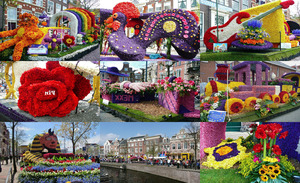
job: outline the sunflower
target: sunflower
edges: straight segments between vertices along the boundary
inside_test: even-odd
[[[244,103],[241,99],[235,98],[230,98],[232,99],[228,99],[225,104],[225,111],[229,112],[229,114],[233,114],[242,112],[244,108]]]
[[[268,176],[264,175],[262,175],[261,177],[260,175],[261,180],[265,182],[268,181]]]
[[[261,168],[259,171],[260,176],[261,175],[263,175],[267,174],[267,171],[265,169]]]
[[[262,168],[267,171],[268,171],[268,166],[264,164],[263,166],[262,164]]]
[[[280,169],[280,167],[277,163],[275,166],[275,169]]]
[[[218,145],[214,147],[204,149],[204,152],[208,154],[207,159],[208,160],[201,165],[214,168],[216,169],[221,168],[228,169],[232,167],[233,165],[249,156],[249,153],[246,153],[246,148],[241,145],[242,141],[241,139],[237,139],[237,140],[229,142],[224,141],[222,142]]]
[[[273,172],[277,177],[280,173],[281,175],[281,170],[279,169],[275,169],[274,168]]]
[[[271,171],[273,171],[275,168],[275,166],[270,165],[269,167],[268,165],[268,170]]]
[[[277,175],[273,174],[271,174],[269,175],[271,179],[276,179],[277,177]]]
[[[289,98],[289,96],[288,92],[284,91],[281,91],[279,95],[281,103],[285,103],[288,102]]]

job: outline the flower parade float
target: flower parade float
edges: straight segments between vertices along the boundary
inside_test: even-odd
[[[77,121],[82,120],[94,121],[100,114],[100,90],[99,67],[99,61],[95,62],[83,61],[61,61],[63,62],[54,61],[44,62],[46,68],[36,67],[41,66],[42,62],[29,62],[23,61],[14,63],[15,67],[13,68],[15,81],[11,85],[11,90],[16,93],[0,100],[1,106],[0,113],[10,118],[10,121],[68,121],[72,120]],[[90,78],[94,80],[92,89]],[[9,77],[6,82],[10,83]],[[14,95],[16,98],[10,98]],[[12,63],[11,61],[6,64]]]
[[[130,120],[149,121],[184,121],[186,120],[199,121],[199,110],[195,109],[195,97],[198,93],[198,89],[195,85],[195,81],[186,81],[181,78],[171,77],[172,78],[166,77],[165,79],[159,80],[155,83],[149,84],[143,89],[138,92],[136,90],[129,88],[121,88],[119,83],[104,85],[100,87],[101,98],[101,108],[106,111],[113,110],[117,111],[128,116]],[[103,103],[104,99],[107,103]]]
[[[300,153],[298,148],[299,140],[299,123],[274,123],[252,124],[249,127],[250,131],[249,136],[245,138],[241,137],[237,139],[225,138],[226,125],[227,123],[217,123],[205,122],[200,124],[200,130],[202,134],[200,137],[200,154],[201,170],[200,174],[203,175],[203,181],[207,181],[210,179],[204,174],[214,174],[215,180],[219,179],[223,181],[234,180],[237,182],[249,182],[253,183],[268,182],[278,182],[282,183],[287,182],[297,182],[296,180],[299,176],[299,157]],[[289,140],[292,146],[283,145]],[[221,177],[223,172],[224,177]]]
[[[86,160],[83,158],[75,158],[74,153],[61,153],[60,146],[57,137],[50,128],[47,133],[40,134],[35,136],[32,142],[32,146],[30,147],[30,151],[26,151],[23,156],[23,160],[20,174],[19,175],[19,182],[24,183],[43,183],[58,183],[75,182],[96,183],[100,183],[100,163],[95,163],[90,160]]]
[[[283,1],[279,0],[260,5],[256,4],[251,8],[243,10],[231,16],[225,24],[211,27],[207,29],[204,35],[204,43],[208,51],[200,54],[201,60],[213,61],[220,60],[245,60],[252,61],[289,60],[300,55],[299,40],[296,39],[297,31],[292,32],[289,27],[289,23],[285,19],[282,9],[287,9],[296,3],[292,0]],[[218,45],[222,44],[226,48],[225,52],[219,52],[215,50],[218,49]]]
[[[200,36],[199,17],[194,12],[178,9],[170,9],[154,13],[141,13],[133,3],[127,2],[117,3],[113,10],[100,9],[100,19],[101,33],[104,49],[108,49],[106,46],[108,41],[109,49],[122,60],[143,60],[146,55],[146,50],[150,45],[150,44],[163,38],[168,38],[172,46],[181,57],[168,55],[164,54],[163,56],[172,60],[176,60],[180,61],[185,60],[192,60],[197,56],[200,46]],[[125,27],[134,27],[134,36],[130,38],[125,34]],[[103,55],[101,59],[107,59]]]
[[[262,62],[254,61],[246,61],[232,67],[234,73],[235,81],[229,81],[225,78],[228,78],[229,68],[227,64],[217,64],[218,68],[215,73],[218,78],[218,81],[210,81],[205,87],[205,95],[200,96],[200,121],[207,122],[207,121],[214,122],[219,119],[214,118],[214,114],[221,114],[223,110],[227,112],[227,117],[221,121],[237,121],[241,122],[252,121],[262,121],[276,117],[276,116],[299,108],[298,97],[298,84],[294,79],[299,77],[299,73],[287,73],[280,78],[275,80],[268,81],[269,66]],[[265,79],[263,82],[262,78],[263,74]]]
[[[99,28],[96,22],[95,14],[82,8],[70,8],[55,14],[50,18],[45,14],[41,15],[39,18],[29,13],[20,14],[19,19],[18,28],[12,30],[0,32],[0,37],[8,40],[0,44],[0,55],[2,60],[11,60],[15,61],[24,60],[34,60],[38,61],[45,60],[45,61],[52,60],[77,60],[87,54],[96,49],[99,45],[98,36],[99,32]],[[40,25],[38,25],[40,20]]]

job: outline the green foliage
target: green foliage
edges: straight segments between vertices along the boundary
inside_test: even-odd
[[[200,169],[200,182],[209,183],[250,183],[250,181],[246,179],[236,172],[238,170],[234,169]]]
[[[295,168],[289,160],[288,162],[288,158],[286,154],[285,156],[279,156],[280,160],[280,162],[285,168],[287,172],[291,172],[295,170]]]
[[[241,145],[247,148],[248,149],[252,149],[254,145],[254,143],[252,139],[253,139],[253,134],[248,136],[247,135],[246,139],[242,137],[238,137],[242,139],[242,141]]]
[[[255,162],[253,161],[254,157],[252,153],[251,155],[250,155],[246,158],[242,160],[240,165],[239,168],[240,171],[238,173],[242,174],[245,178],[246,177],[250,174],[251,171],[257,167],[259,163],[258,161]]]

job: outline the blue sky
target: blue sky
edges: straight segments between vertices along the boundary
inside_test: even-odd
[[[150,122],[152,123],[144,122],[111,122],[104,122],[99,125],[101,125],[100,132],[100,145],[104,144],[106,140],[113,140],[116,138],[120,139],[123,138],[127,138],[135,136],[144,135],[148,134],[150,136],[156,135],[161,134],[159,135],[170,137],[174,135],[179,132],[180,129],[184,128],[190,123],[186,122],[174,122],[172,123],[168,122],[162,123],[164,122]]]
[[[20,126],[17,127],[21,130],[22,130],[26,133],[26,137],[24,140],[25,142],[21,144],[24,145],[28,145],[33,139],[36,134],[41,134],[39,133],[47,132],[50,127],[52,131],[54,128],[54,134],[58,128],[59,130],[59,127],[61,123],[59,122],[22,122]],[[91,136],[88,140],[89,143],[99,143],[100,141],[100,125],[98,125],[96,129],[94,131]],[[71,145],[71,141],[68,141],[66,138],[66,147],[72,146]],[[58,140],[62,142],[61,143],[63,142],[63,138],[58,136]],[[10,123],[6,122],[6,126],[10,126]],[[10,134],[11,136],[11,132],[10,130]],[[69,151],[71,150],[70,148]]]
[[[123,62],[125,61],[100,61],[101,69],[104,63],[105,67],[114,67],[112,66],[119,68],[117,69],[121,70],[123,66]],[[146,61],[127,61],[129,62],[129,66],[133,68],[133,70],[137,70],[141,72],[140,68],[146,68]],[[148,61],[148,67],[150,63],[155,63],[158,61]]]

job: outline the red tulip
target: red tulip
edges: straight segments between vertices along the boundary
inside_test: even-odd
[[[261,144],[257,144],[253,146],[253,151],[256,153],[258,153],[262,151],[263,147]]]
[[[272,139],[275,139],[276,133],[273,131],[265,133]]]
[[[288,135],[288,131],[284,131],[286,132],[281,133],[279,139],[283,139],[281,138],[285,139],[287,136]]]

